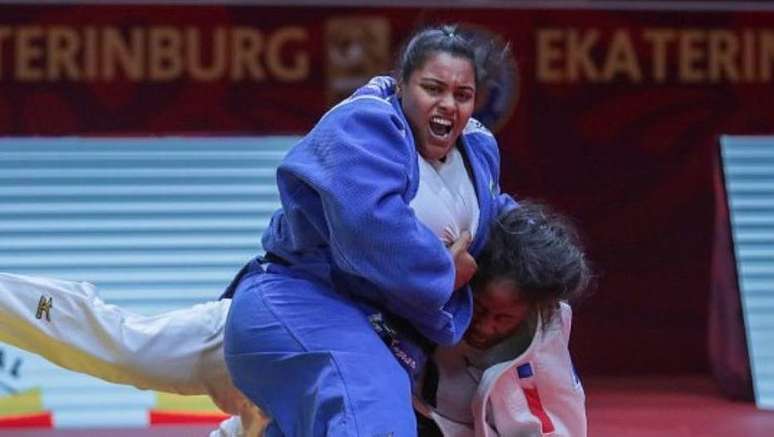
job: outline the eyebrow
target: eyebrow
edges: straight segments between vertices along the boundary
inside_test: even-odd
[[[421,82],[432,82],[433,84],[440,85],[447,87],[449,86],[447,82],[431,77],[420,77],[419,80]],[[475,88],[473,86],[467,85],[461,85],[456,88],[461,89],[463,89],[468,90],[472,92],[475,92]]]

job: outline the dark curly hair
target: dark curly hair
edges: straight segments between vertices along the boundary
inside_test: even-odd
[[[520,201],[518,207],[499,216],[493,224],[484,249],[478,260],[479,269],[471,282],[474,290],[493,280],[508,279],[514,281],[520,291],[520,296],[531,308],[540,313],[546,327],[558,307],[559,301],[573,300],[580,296],[590,283],[592,276],[591,269],[577,231],[567,218],[554,212],[546,206],[532,201]]]

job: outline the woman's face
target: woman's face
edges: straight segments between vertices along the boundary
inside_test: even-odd
[[[495,279],[474,290],[474,312],[471,324],[464,337],[468,344],[478,349],[486,350],[514,334],[526,319],[529,313],[529,306],[519,298],[520,291],[516,284],[510,279]]]
[[[425,159],[436,160],[444,158],[453,146],[467,123],[474,109],[476,90],[474,69],[472,63],[466,58],[455,56],[445,52],[437,52],[429,56],[423,65],[412,72],[407,82],[400,82],[399,91],[402,101],[402,108],[411,126],[418,151]]]

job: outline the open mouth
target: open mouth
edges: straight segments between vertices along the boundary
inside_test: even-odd
[[[444,118],[438,116],[434,116],[430,118],[429,126],[431,131],[434,135],[438,137],[443,138],[447,137],[451,132],[453,124],[452,120]]]

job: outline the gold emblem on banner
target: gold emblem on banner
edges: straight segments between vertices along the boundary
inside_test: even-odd
[[[329,106],[334,104],[350,95],[354,90],[363,85],[373,76],[387,74],[391,68],[390,25],[388,19],[380,17],[356,16],[331,18],[325,24],[326,84],[326,92]]]
[[[52,307],[52,297],[41,296],[37,307],[36,318],[41,320],[45,314],[45,320],[51,322],[50,315],[50,311]]]

